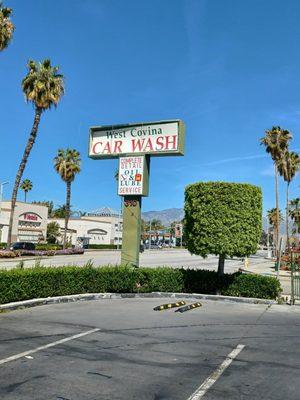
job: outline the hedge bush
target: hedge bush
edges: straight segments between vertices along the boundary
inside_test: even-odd
[[[276,299],[281,291],[280,285],[276,278],[256,275],[245,275],[238,273],[219,276],[215,271],[174,269],[165,267],[157,268],[146,268],[132,269],[128,267],[115,267],[109,266],[93,268],[91,264],[84,267],[73,267],[69,266],[56,268],[48,267],[37,267],[26,269],[0,270],[0,304],[11,302],[43,297],[75,294],[82,293],[109,292],[123,293],[150,292],[177,292],[211,294],[220,293],[226,295],[253,297],[268,299]]]
[[[241,257],[256,253],[262,230],[262,193],[260,188],[249,184],[245,184],[224,182],[200,182],[187,186],[185,192],[185,238],[188,250],[193,254],[200,255],[203,257],[213,254],[219,256],[219,273],[223,274],[225,258],[234,256]]]
[[[23,256],[41,257],[48,256],[63,255],[67,255],[84,254],[84,249],[80,248],[68,248],[64,250],[63,249],[53,250],[22,250],[24,249],[11,251],[9,250],[0,250],[0,258],[11,258]]]
[[[35,249],[38,250],[43,250],[47,251],[48,250],[58,250],[63,248],[63,246],[58,244],[54,244],[47,243],[43,244],[36,244]]]
[[[118,247],[117,245],[113,244],[89,244],[88,247],[88,249],[117,249]],[[121,247],[123,246],[119,245],[119,249],[123,248]]]

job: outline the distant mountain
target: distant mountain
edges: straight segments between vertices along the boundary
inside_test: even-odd
[[[182,208],[169,208],[171,209],[167,209],[159,211],[150,211],[142,213],[142,217],[145,221],[149,221],[153,219],[158,219],[164,224],[162,225],[168,226],[174,221],[180,221],[182,220],[184,216],[184,212]]]
[[[142,217],[145,221],[149,221],[153,219],[159,219],[164,224],[162,225],[168,226],[174,221],[181,221],[184,217],[184,210],[181,208],[169,208],[171,209],[167,209],[159,211],[150,211],[142,213]],[[267,230],[268,223],[267,222],[267,218],[263,217],[262,226],[263,224],[263,230]],[[282,222],[280,230],[282,234],[285,232],[285,226]]]

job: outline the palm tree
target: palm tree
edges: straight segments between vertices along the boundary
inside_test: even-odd
[[[116,169],[115,171],[114,178],[117,183],[118,183],[119,179],[119,169]]]
[[[58,74],[58,67],[52,67],[50,60],[46,59],[41,63],[37,63],[31,60],[28,63],[28,73],[22,82],[22,87],[26,100],[34,105],[35,111],[34,121],[30,135],[28,139],[18,171],[16,175],[12,196],[11,213],[10,218],[7,244],[7,248],[10,248],[11,240],[12,226],[16,201],[19,187],[27,161],[37,136],[40,119],[43,111],[47,110],[54,106],[56,107],[64,92],[63,78],[62,74]]]
[[[52,244],[56,244],[57,242],[57,240],[60,236],[60,227],[58,223],[54,221],[47,224],[47,242]]]
[[[272,228],[275,245],[278,241],[278,237],[277,236],[279,231],[280,225],[283,220],[282,213],[281,215],[281,210],[276,209],[278,208],[273,208],[269,210],[268,209],[267,214],[269,224]],[[277,255],[277,248],[275,246],[276,253],[276,257]],[[279,212],[279,219],[278,216],[278,210]],[[279,224],[278,222],[279,220]]]
[[[32,191],[33,184],[32,186],[32,182],[28,179],[24,179],[20,186],[20,187],[24,192],[25,198],[25,202],[26,204],[27,194],[31,189]]]
[[[260,140],[261,144],[265,146],[266,152],[270,154],[272,159],[274,163],[275,181],[276,205],[276,217],[278,222],[276,224],[276,233],[275,235],[276,239],[275,243],[276,249],[276,256],[278,260],[279,253],[278,255],[279,245],[279,228],[280,222],[279,198],[278,189],[278,164],[283,157],[288,148],[288,144],[292,137],[291,133],[287,130],[282,129],[280,126],[275,126],[270,130],[265,130],[265,136]]]
[[[66,150],[60,149],[59,148],[57,156],[54,159],[54,167],[58,174],[59,173],[63,181],[66,182],[66,187],[67,191],[66,198],[66,207],[64,239],[63,240],[63,249],[66,245],[66,237],[70,212],[71,185],[75,178],[76,174],[80,172],[81,168],[80,167],[81,162],[80,157],[80,153],[74,149],[67,148]]]
[[[2,2],[0,2],[0,51],[2,51],[8,47],[8,45],[12,38],[14,30],[14,26],[10,19],[10,16],[12,12],[12,9],[4,7]]]
[[[289,206],[289,215],[292,220],[294,224],[295,228],[293,231],[293,233],[300,233],[300,199],[299,197],[290,201]]]
[[[284,155],[278,164],[278,170],[280,174],[284,179],[287,183],[286,194],[286,233],[287,241],[286,246],[289,251],[289,228],[288,224],[289,212],[289,187],[291,182],[300,168],[300,158],[298,153],[286,151]]]

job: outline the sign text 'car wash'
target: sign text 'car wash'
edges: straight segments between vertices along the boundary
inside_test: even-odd
[[[132,154],[137,155],[141,154],[158,155],[183,155],[184,143],[184,126],[182,122],[178,120],[164,121],[152,123],[132,124],[112,126],[94,127],[90,129],[89,156],[93,158],[115,158],[124,155]]]

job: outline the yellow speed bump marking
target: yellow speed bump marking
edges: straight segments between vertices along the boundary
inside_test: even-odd
[[[192,304],[188,305],[187,305],[183,307],[178,308],[178,309],[174,311],[176,312],[180,312],[181,313],[197,308],[202,306],[203,305],[199,302],[195,303]]]
[[[160,311],[173,308],[182,306],[186,304],[186,302],[184,301],[178,301],[180,302],[173,303],[169,303],[157,306],[152,309],[155,311]]]

